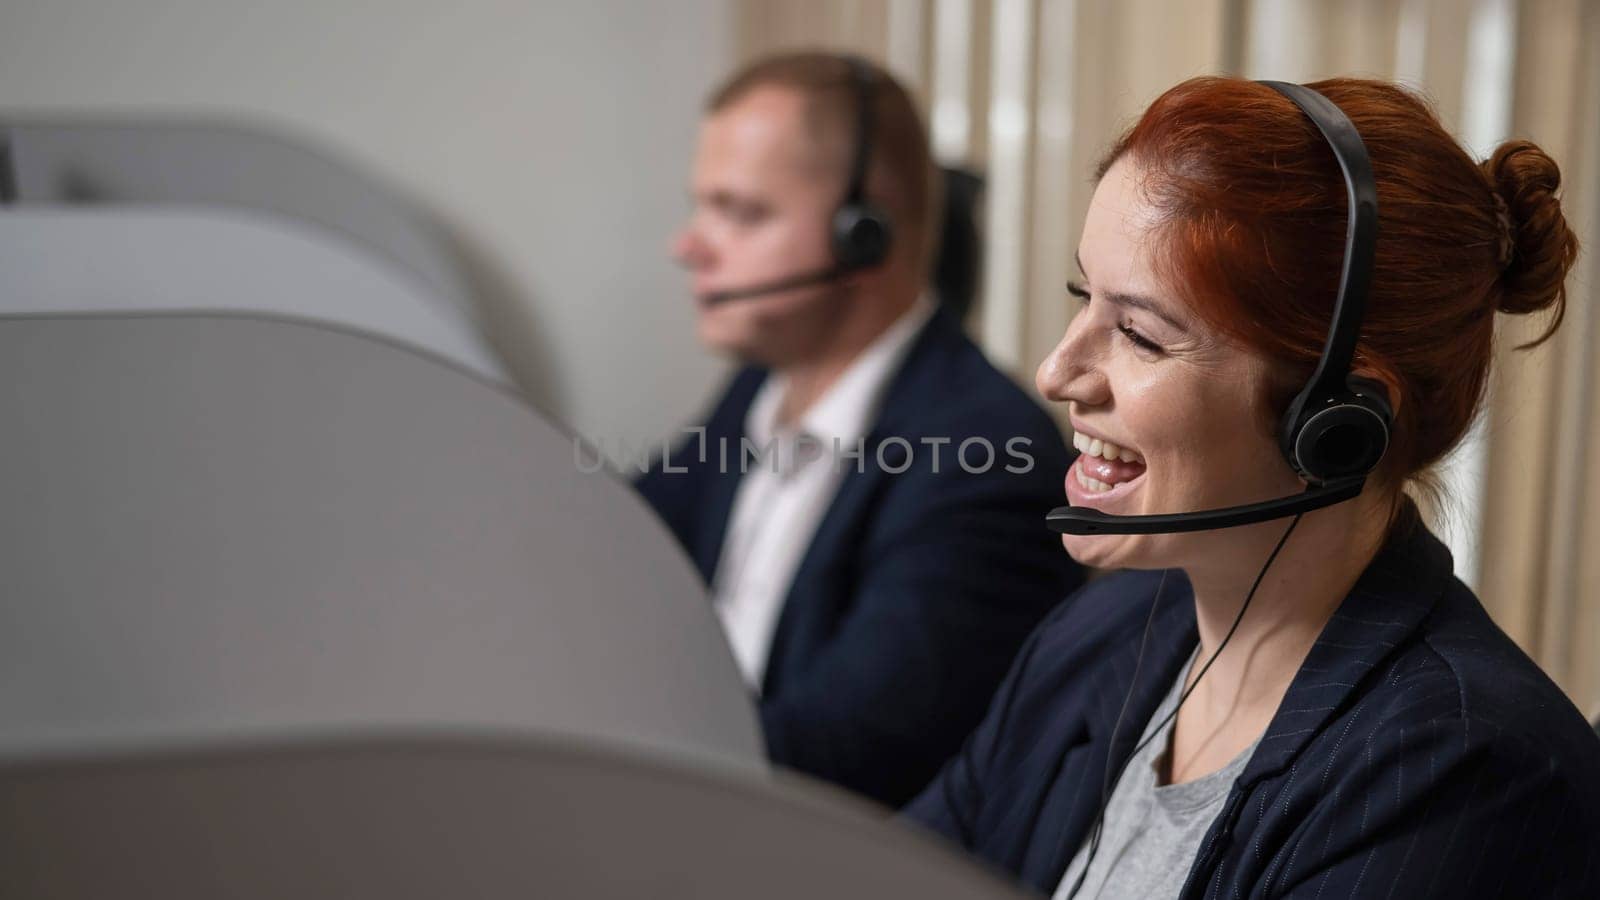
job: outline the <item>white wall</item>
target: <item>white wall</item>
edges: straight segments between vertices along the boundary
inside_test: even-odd
[[[685,282],[665,254],[670,233],[686,210],[687,168],[702,96],[732,62],[731,0],[504,2],[493,0],[280,0],[271,4],[238,0],[3,0],[0,4],[0,118],[8,111],[158,113],[164,116],[218,113],[286,131],[371,170],[442,218],[471,261],[494,339],[535,400],[560,421],[594,438],[640,441],[661,436],[701,409],[723,366],[697,349]]]

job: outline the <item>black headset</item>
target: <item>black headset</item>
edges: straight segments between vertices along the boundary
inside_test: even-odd
[[[1310,380],[1289,404],[1279,426],[1279,446],[1286,460],[1309,485],[1301,494],[1252,504],[1186,513],[1130,516],[1111,515],[1091,508],[1065,506],[1052,510],[1045,519],[1053,531],[1072,534],[1174,533],[1232,527],[1290,517],[1356,497],[1387,449],[1393,415],[1382,384],[1350,375],[1349,371],[1363,318],[1372,277],[1378,224],[1376,185],[1366,147],[1354,125],[1335,104],[1311,88],[1283,82],[1262,81],[1297,105],[1323,135],[1341,169],[1348,196],[1348,219],[1342,270],[1330,328],[1322,353]]]
[[[852,157],[846,191],[829,224],[833,264],[822,269],[800,273],[749,287],[713,292],[706,299],[714,303],[762,296],[804,286],[832,282],[850,273],[874,267],[888,259],[893,233],[890,218],[881,208],[867,201],[865,187],[871,155],[878,78],[872,64],[857,56],[844,56],[857,113]]]
[[[889,218],[883,210],[867,200],[865,190],[874,132],[877,78],[872,65],[859,57],[846,56],[851,82],[856,98],[857,122],[853,156],[847,190],[842,203],[832,218],[832,244],[837,268],[841,273],[874,267],[888,257],[893,231]]]

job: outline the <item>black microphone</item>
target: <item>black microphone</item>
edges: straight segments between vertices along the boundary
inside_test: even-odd
[[[711,292],[704,296],[705,301],[712,304],[719,304],[732,300],[752,298],[782,292],[796,288],[835,281],[847,274],[850,270],[837,264],[827,268],[800,273],[776,280],[742,288]]]
[[[1047,514],[1046,523],[1051,530],[1065,534],[1141,534],[1178,533],[1228,528],[1289,517],[1336,504],[1355,497],[1361,492],[1366,479],[1363,475],[1310,486],[1300,494],[1261,502],[1194,512],[1145,515],[1112,515],[1093,508],[1068,506],[1058,507]]]

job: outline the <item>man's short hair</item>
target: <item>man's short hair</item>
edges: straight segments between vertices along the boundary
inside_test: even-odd
[[[897,241],[911,241],[919,250],[918,262],[925,266],[932,257],[941,207],[941,187],[923,120],[910,93],[884,69],[868,61],[832,52],[804,51],[764,57],[740,69],[711,94],[706,112],[716,114],[759,87],[785,87],[799,92],[806,100],[805,124],[830,170],[837,170],[842,192],[847,170],[857,150],[858,107],[862,94],[851,60],[856,59],[870,71],[870,100],[874,105],[869,165],[865,188],[869,200],[885,209],[894,224]]]

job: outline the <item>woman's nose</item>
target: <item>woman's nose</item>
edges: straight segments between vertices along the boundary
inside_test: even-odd
[[[1041,363],[1036,373],[1036,388],[1043,397],[1056,402],[1073,402],[1084,405],[1099,405],[1109,401],[1109,383],[1100,369],[1097,350],[1090,345],[1089,330],[1084,324],[1085,315],[1080,314],[1071,321],[1060,342]]]

